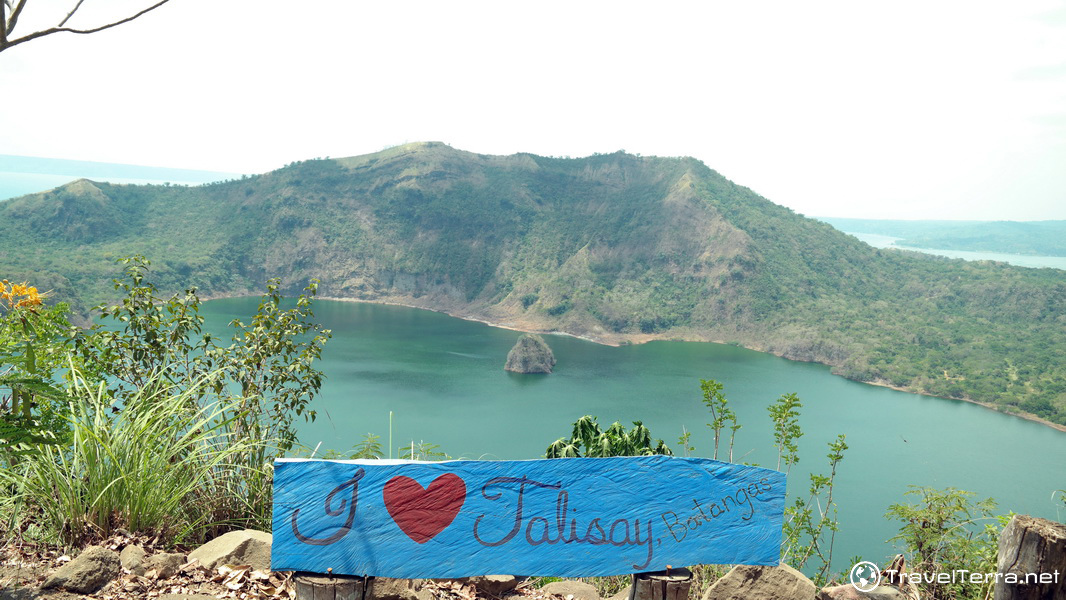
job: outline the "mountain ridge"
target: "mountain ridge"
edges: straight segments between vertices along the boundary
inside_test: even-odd
[[[694,158],[636,157],[622,152],[572,159],[520,154],[501,156],[474,154],[437,143],[414,143],[359,157],[304,161],[261,175],[197,187],[125,186],[92,182],[0,203],[0,248],[9,250],[0,267],[57,289],[57,295],[74,299],[80,309],[110,296],[106,280],[116,272],[113,259],[136,253],[153,258],[156,283],[171,292],[193,284],[210,296],[249,294],[268,277],[281,276],[283,288],[293,292],[317,277],[323,297],[397,303],[538,331],[560,331],[608,342],[680,339],[729,342],[795,359],[825,363],[845,377],[915,391],[994,404],[1001,409],[1066,423],[1066,369],[1053,358],[1065,350],[1066,281],[1059,275],[994,264],[971,263],[874,249],[820,221],[804,218],[726,179]]]

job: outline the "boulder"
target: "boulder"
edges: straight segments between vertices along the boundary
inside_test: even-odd
[[[513,348],[509,351],[504,370],[520,373],[551,373],[556,361],[552,351],[541,337],[535,334],[523,334]]]
[[[564,580],[550,583],[540,588],[542,592],[561,596],[565,598],[572,596],[574,600],[600,600],[600,597],[595,587],[589,584],[572,580]]]
[[[247,529],[227,533],[214,539],[191,552],[188,557],[190,561],[196,560],[203,566],[211,570],[223,565],[250,565],[254,570],[269,571],[271,554],[272,534],[260,531]]]
[[[142,568],[145,573],[151,573],[153,570],[157,579],[166,579],[171,577],[178,573],[185,562],[185,555],[180,553],[160,553],[148,557],[142,564]]]
[[[376,600],[420,600],[420,595],[419,590],[422,580],[398,579],[383,577],[374,577],[372,580],[372,590],[366,597],[372,597]]]
[[[17,587],[15,588],[0,588],[0,600],[36,600],[42,597],[36,588],[26,587]]]
[[[479,591],[491,596],[501,597],[515,589],[519,583],[519,579],[511,575],[488,575],[484,576],[477,576],[461,579],[460,581],[473,585]]]
[[[136,575],[143,575],[145,571],[143,564],[146,553],[142,547],[138,545],[129,545],[122,550],[119,556],[121,567]]]
[[[736,565],[727,574],[711,585],[703,596],[703,600],[814,600],[817,590],[813,582],[800,572],[788,565],[783,563],[776,567],[766,566]]]
[[[906,594],[896,587],[889,585],[881,585],[870,591],[864,592],[859,590],[849,583],[836,586],[823,588],[818,595],[817,600],[914,600],[915,596]]]
[[[83,594],[90,594],[102,588],[121,573],[121,563],[117,553],[99,546],[93,546],[88,548],[71,561],[62,566],[46,579],[40,589],[62,588],[72,592]]]
[[[880,571],[880,577],[877,587],[868,591],[860,591],[851,583],[824,588],[819,592],[818,600],[920,600],[920,594],[918,588],[909,581],[907,564],[904,555],[898,553],[886,568]]]

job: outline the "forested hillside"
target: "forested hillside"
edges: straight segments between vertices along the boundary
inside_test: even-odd
[[[318,277],[323,296],[397,302],[538,330],[560,330],[612,343],[669,338],[731,342],[792,358],[826,363],[842,376],[950,397],[969,398],[1066,424],[1066,367],[1059,358],[1066,352],[1066,279],[1061,271],[958,261],[874,249],[822,222],[805,218],[729,181],[694,159],[639,157],[620,153],[577,159],[478,155],[427,142],[360,157],[300,162],[264,175],[198,187],[109,185],[82,180],[55,190],[0,203],[0,269],[8,280],[29,280],[84,309],[109,298],[116,258],[140,253],[152,259],[156,285],[173,291],[191,285],[212,297],[257,291],[267,277],[279,276],[292,292]]]

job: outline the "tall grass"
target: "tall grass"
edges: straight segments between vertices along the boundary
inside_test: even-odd
[[[24,522],[14,519],[9,526],[25,530],[27,518],[52,541],[74,544],[105,536],[120,526],[132,531],[163,534],[169,539],[200,536],[195,533],[215,524],[215,502],[231,507],[245,504],[247,457],[263,455],[264,441],[234,439],[230,429],[236,407],[219,400],[211,393],[215,376],[174,385],[155,375],[141,388],[123,396],[121,403],[109,396],[104,385],[90,386],[75,375],[70,404],[71,444],[59,446],[41,446],[0,472],[0,482],[7,491],[0,504],[19,512]],[[261,491],[263,473],[253,473],[251,485]]]

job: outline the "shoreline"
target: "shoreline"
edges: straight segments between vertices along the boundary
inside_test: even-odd
[[[642,344],[652,341],[679,341],[731,345],[724,341],[699,339],[685,339],[674,336],[659,336],[652,334],[640,334],[632,337],[628,336],[622,341],[611,341],[590,336],[555,330],[547,330],[528,326],[524,327],[518,323],[502,323],[467,314],[457,314],[444,309],[427,307],[395,300],[372,300],[326,296],[318,296],[317,299],[334,301],[397,306],[430,311],[496,328],[525,333],[533,333],[541,335],[561,335],[611,347]],[[976,405],[1001,414],[1027,420],[1066,433],[1066,425],[1055,423],[1029,413],[1021,412],[1013,413],[1000,410],[993,404],[967,398],[955,398],[939,396],[922,391],[917,391],[893,385],[883,381],[864,381],[852,379],[830,372],[831,375],[859,383],[887,388],[892,390],[946,400],[960,401]],[[791,360],[773,352],[740,344],[742,348]],[[246,297],[241,294],[227,297]],[[798,362],[816,362],[814,361],[794,361]]]
[[[883,387],[907,393],[916,394],[944,400],[954,400],[976,405],[1004,415],[1016,417],[1043,425],[1066,433],[1066,426],[1052,422],[1030,413],[1021,412],[1013,413],[1000,410],[993,404],[968,398],[957,398],[938,396],[924,392],[918,392],[889,384],[884,382],[872,381],[865,381],[851,380],[861,383]]]

